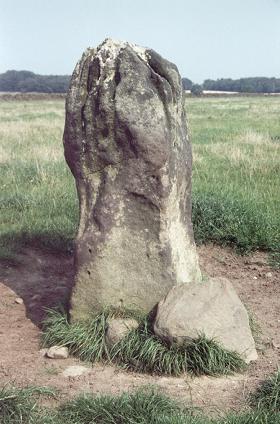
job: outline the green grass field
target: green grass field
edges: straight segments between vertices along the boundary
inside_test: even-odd
[[[0,133],[1,183],[1,257],[9,257],[21,246],[30,244],[56,251],[66,252],[71,246],[78,219],[78,208],[74,180],[64,161],[62,143],[62,139],[64,120],[64,101],[45,101],[23,102],[19,101],[5,102],[0,103],[0,118],[1,122]]]
[[[245,253],[255,249],[263,249],[269,251],[276,261],[279,253],[279,239],[280,217],[279,211],[280,129],[280,97],[235,97],[231,98],[188,98],[186,104],[192,136],[194,157],[193,176],[193,217],[196,241],[201,242],[213,241],[217,243],[230,245]],[[12,260],[23,246],[35,246],[55,252],[66,253],[71,251],[78,220],[78,206],[74,180],[64,161],[62,143],[64,119],[64,102],[59,100],[0,102],[0,151],[1,181],[0,258]],[[37,393],[48,394],[48,390],[30,388],[25,390],[0,388],[0,421],[4,424],[22,423],[27,424],[101,423],[210,424],[275,424],[280,422],[279,413],[280,386],[279,372],[262,385],[252,398],[251,411],[214,419],[195,414],[193,409],[183,409],[173,401],[155,392],[142,391],[118,396],[81,396],[53,410],[43,409],[36,401]]]
[[[280,159],[280,97],[236,97],[232,98],[186,98],[186,105],[192,137],[194,158],[193,175],[193,217],[196,241],[201,242],[213,241],[221,244],[232,245],[242,252],[248,252],[255,249],[263,249],[272,252],[276,261],[280,243],[279,183]],[[65,253],[70,251],[78,220],[78,207],[74,180],[64,161],[62,143],[62,137],[64,121],[64,102],[60,100],[42,100],[38,101],[0,101],[0,138],[1,190],[0,257],[10,259],[14,253],[24,245],[31,245]]]
[[[280,154],[280,99],[271,97],[236,97],[234,98],[211,98],[189,99],[187,105],[193,142],[194,161],[193,176],[193,217],[196,239],[205,242],[210,240],[223,244],[229,244],[235,246],[242,252],[258,249],[279,252],[280,234]]]

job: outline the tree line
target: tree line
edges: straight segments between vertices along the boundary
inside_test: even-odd
[[[5,92],[26,92],[61,93],[65,93],[68,88],[70,80],[70,75],[41,75],[28,71],[20,71],[10,70],[0,75],[0,91]]]
[[[220,91],[238,92],[251,93],[280,93],[280,78],[256,77],[250,77],[246,78],[234,79],[227,78],[223,78],[215,80],[209,79],[205,80],[202,85],[195,84],[190,80],[186,78],[182,78],[183,86],[185,90],[189,90],[193,91],[201,89],[201,90]]]
[[[22,71],[10,70],[0,75],[0,91],[5,92],[32,92],[55,93],[65,93],[68,88],[70,80],[70,75],[42,75],[36,74],[30,71]],[[280,78],[254,77],[249,78],[243,78],[237,79],[223,78],[215,80],[207,79],[200,85],[193,82],[187,78],[182,78],[183,88],[186,90],[191,90],[193,94],[201,94],[203,90],[218,91],[243,92],[250,93],[280,93]]]

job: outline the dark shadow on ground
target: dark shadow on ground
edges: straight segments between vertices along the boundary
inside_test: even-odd
[[[17,296],[23,299],[26,309],[26,315],[35,325],[40,326],[46,313],[45,308],[53,308],[61,306],[67,309],[73,284],[73,277],[74,273],[73,266],[73,255],[58,254],[32,247],[26,247],[20,252],[16,254],[16,260],[11,262],[4,260],[0,260],[0,282],[4,284],[15,292]]]

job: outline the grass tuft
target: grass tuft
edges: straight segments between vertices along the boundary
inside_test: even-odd
[[[185,372],[189,372],[198,375],[204,374],[209,375],[229,374],[234,372],[243,370],[245,367],[245,363],[237,353],[227,351],[214,341],[206,339],[203,335],[192,342],[182,346],[174,345],[169,346],[154,334],[148,319],[144,319],[138,329],[131,331],[126,337],[113,347],[111,354],[112,359],[124,367],[135,371],[171,375],[179,375]]]
[[[39,396],[54,396],[56,392],[50,388],[44,387],[38,387],[16,388],[6,386],[0,389],[0,420],[1,424],[16,424],[47,423],[46,420],[40,422],[40,413],[37,404],[37,400]]]
[[[89,424],[93,423],[98,424],[111,424],[116,423],[134,424],[139,423],[144,424],[169,423],[180,424],[192,422],[183,412],[176,402],[161,394],[152,389],[147,388],[143,388],[133,393],[125,393],[119,396],[104,395],[96,397],[89,395],[84,395],[62,406],[60,410],[61,415],[66,422],[84,424]]]
[[[280,416],[277,412],[273,411],[257,410],[252,410],[254,411],[230,414],[219,419],[208,419],[203,418],[203,419],[199,424],[280,424]]]
[[[55,408],[44,408],[38,405],[38,395],[54,395],[53,390],[46,388],[27,388],[23,389],[11,388],[0,388],[0,424],[265,424],[280,424],[280,414],[275,407],[275,403],[269,403],[266,408],[256,408],[251,411],[230,414],[217,418],[209,418],[193,407],[183,407],[174,400],[159,392],[154,388],[144,386],[136,391],[115,395],[106,395],[94,396],[90,394],[83,394]]]
[[[106,320],[110,313],[106,311],[95,316],[91,319],[85,322],[77,322],[70,324],[67,318],[67,315],[56,310],[48,310],[48,315],[43,324],[44,329],[42,338],[43,346],[50,346],[55,345],[66,346],[71,354],[80,358],[81,360],[94,362],[104,360],[105,358],[109,359],[109,354],[107,350],[105,342]]]
[[[44,323],[43,346],[59,345],[68,347],[71,354],[79,357],[80,359],[93,362],[98,361],[112,361],[125,368],[139,372],[153,373],[163,375],[179,375],[185,372],[189,372],[198,375],[204,374],[209,375],[217,375],[234,373],[245,369],[245,363],[237,353],[226,350],[213,340],[208,340],[203,336],[189,344],[182,346],[173,345],[169,346],[153,333],[150,320],[146,317],[141,319],[139,326],[136,330],[132,330],[129,334],[109,351],[105,343],[106,321],[109,317],[119,315],[120,311],[106,309],[87,321],[70,324],[66,315],[60,312],[51,310]],[[126,316],[132,316],[132,312],[128,312]]]
[[[251,397],[251,401],[252,405],[261,409],[276,411],[280,412],[280,368],[274,375],[273,375],[266,380],[262,382],[257,390]],[[280,416],[279,421],[280,423]]]

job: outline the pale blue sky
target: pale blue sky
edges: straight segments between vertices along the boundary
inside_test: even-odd
[[[205,79],[225,77],[238,78],[242,76],[273,76],[280,77],[280,0],[54,0],[0,0],[0,73],[10,69],[24,69],[43,74],[69,74],[85,48],[89,46],[95,46],[108,37],[124,40],[153,48],[166,58],[176,63],[182,75],[200,83]]]

